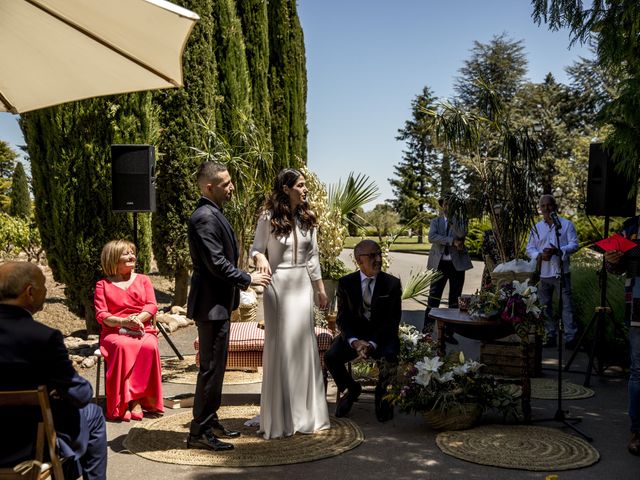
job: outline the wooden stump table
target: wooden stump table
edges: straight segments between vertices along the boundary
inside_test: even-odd
[[[429,313],[429,317],[435,322],[438,339],[438,354],[442,357],[446,356],[445,327],[450,327],[456,333],[464,337],[479,340],[493,340],[515,333],[512,326],[497,319],[479,318],[472,318],[467,312],[454,308],[432,308]],[[531,419],[531,392],[528,362],[529,349],[525,345],[522,349],[524,359],[521,377],[522,393],[521,397],[522,409],[525,421],[529,423]]]

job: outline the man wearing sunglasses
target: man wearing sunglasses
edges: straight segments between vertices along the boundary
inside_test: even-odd
[[[341,332],[325,355],[325,362],[340,392],[345,392],[337,403],[335,416],[339,418],[348,414],[361,392],[361,387],[346,369],[345,364],[359,357],[365,359],[372,358],[378,362],[380,372],[375,391],[375,409],[377,419],[382,422],[390,420],[393,416],[392,406],[382,398],[397,363],[399,348],[398,329],[402,312],[401,301],[402,288],[399,279],[382,271],[382,254],[379,245],[371,240],[363,240],[354,247],[354,254],[359,270],[343,277],[338,282],[337,295],[338,307],[336,323]]]

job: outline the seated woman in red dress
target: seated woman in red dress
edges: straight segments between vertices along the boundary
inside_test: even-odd
[[[136,257],[136,248],[131,242],[124,240],[115,240],[107,243],[102,250],[101,259],[102,268],[107,277],[96,284],[94,301],[97,321],[101,324],[100,349],[106,361],[106,418],[112,420],[142,420],[144,410],[156,413],[164,412],[161,379],[161,367],[158,345],[157,332],[151,321],[158,311],[153,287],[148,277],[134,272]]]

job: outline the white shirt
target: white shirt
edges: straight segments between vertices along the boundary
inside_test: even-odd
[[[530,234],[526,250],[527,255],[532,259],[536,259],[542,253],[544,249],[555,246],[558,248],[555,227],[554,223],[548,224],[543,220],[536,224],[534,228]],[[561,226],[559,247],[562,253],[562,256],[564,273],[569,273],[570,263],[569,256],[578,250],[579,246],[577,233],[572,222],[562,217],[559,217]],[[541,278],[548,278],[559,277],[560,273],[560,258],[555,254],[549,261],[542,261],[540,275]]]

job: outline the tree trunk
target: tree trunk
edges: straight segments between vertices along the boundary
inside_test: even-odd
[[[187,302],[188,289],[190,276],[188,268],[177,268],[175,274],[175,287],[174,298],[172,304],[174,306],[185,306]]]

